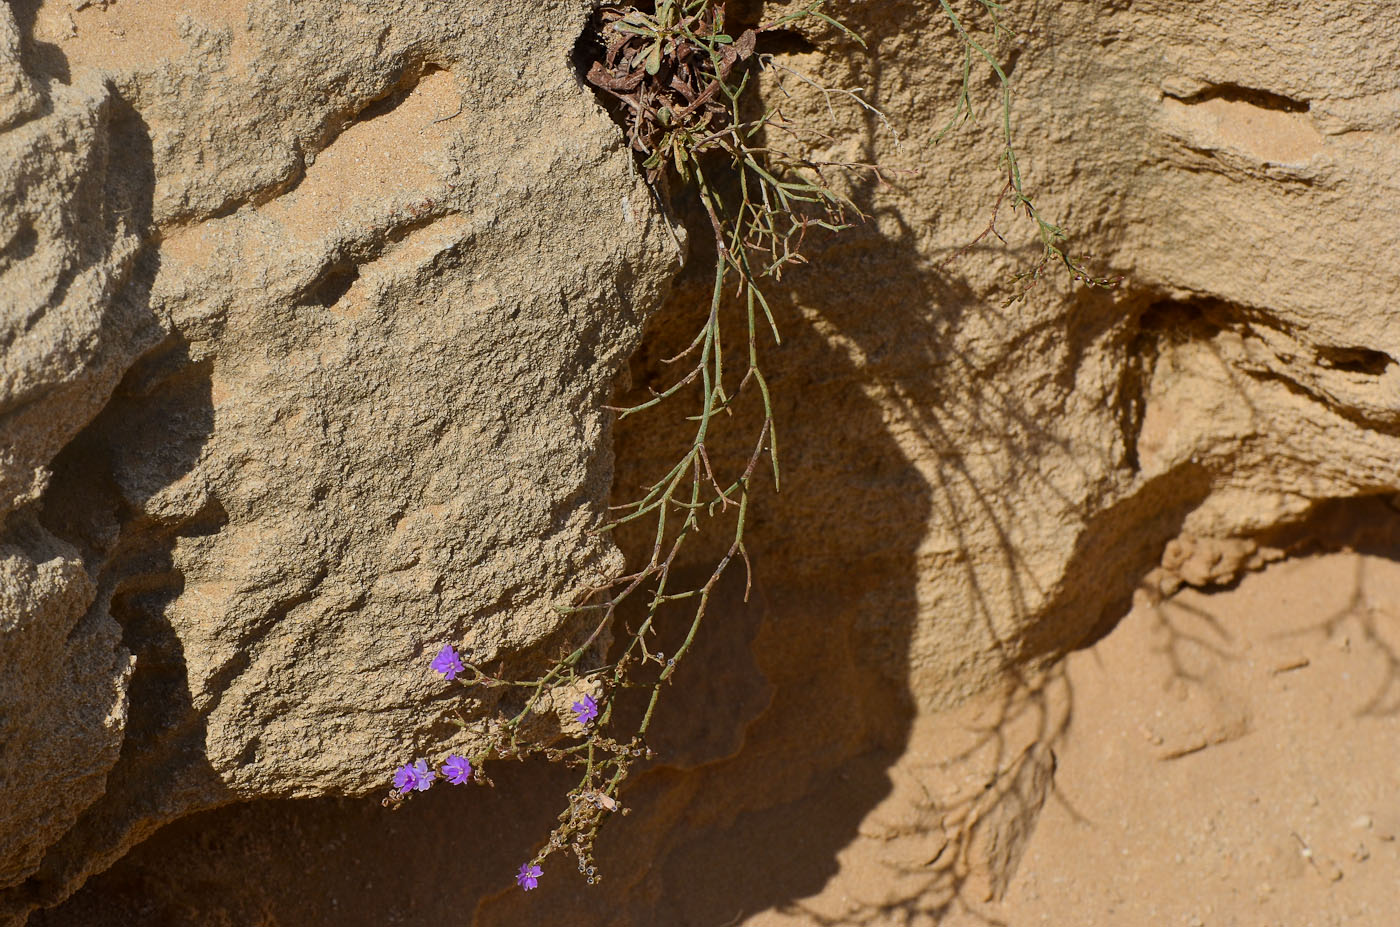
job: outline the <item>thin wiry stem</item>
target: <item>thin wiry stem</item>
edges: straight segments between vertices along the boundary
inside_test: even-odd
[[[653,754],[644,741],[662,694],[695,644],[717,585],[736,558],[745,564],[745,601],[752,587],[752,567],[745,538],[758,468],[767,456],[775,493],[781,487],[773,397],[762,367],[766,349],[782,344],[774,311],[763,289],[791,265],[804,263],[802,249],[812,228],[839,232],[864,217],[854,203],[831,186],[823,169],[882,172],[876,165],[817,161],[779,147],[772,140],[800,138],[775,104],[756,119],[746,118],[759,72],[768,70],[784,99],[783,74],[818,92],[834,117],[834,102],[850,102],[875,115],[900,143],[885,115],[852,89],[826,87],[756,49],[760,34],[806,21],[829,24],[864,46],[858,37],[822,11],[825,0],[818,0],[737,36],[727,34],[720,0],[656,0],[652,10],[606,6],[597,11],[601,48],[588,73],[588,81],[618,104],[630,147],[637,153],[659,204],[662,184],[688,185],[709,222],[715,253],[714,278],[706,320],[685,348],[665,363],[688,362],[672,383],[635,405],[614,408],[621,420],[685,397],[696,403],[691,437],[672,466],[633,501],[609,507],[616,515],[595,530],[608,533],[628,524],[651,524],[650,551],[633,571],[589,587],[562,613],[579,616],[586,635],[536,679],[515,680],[465,661],[461,681],[468,686],[503,687],[525,699],[486,727],[491,750],[473,760],[538,755],[583,769],[547,842],[530,863],[537,865],[557,850],[571,849],[591,884],[598,878],[591,853],[598,827],[620,807],[616,794],[636,762]],[[964,46],[963,82],[952,124],[971,115],[971,77],[974,60],[984,60],[1000,82],[1006,187],[1001,195],[1037,222],[1046,254],[1027,276],[1034,282],[1054,258],[1091,286],[1110,286],[1114,281],[1094,277],[1066,255],[1064,231],[1043,219],[1024,191],[1012,134],[1010,81],[994,55],[966,26],[948,0],[938,1]],[[763,413],[742,469],[726,484],[709,449],[724,421],[756,392]],[[702,583],[676,589],[675,568],[692,538],[720,517],[733,518],[729,543]],[[566,747],[526,727],[562,691],[597,693],[574,705],[581,717],[600,709]],[[691,610],[677,650],[668,658],[656,647],[659,625],[679,602]],[[641,622],[611,645],[612,663],[601,653],[617,623],[617,609],[636,595],[643,601]],[[624,735],[614,714],[617,695],[628,690],[645,692],[640,720]],[[991,16],[993,39],[1002,34],[997,0],[974,0]],[[996,213],[980,239],[995,233]]]
[[[1069,237],[1063,228],[1045,219],[1025,191],[1012,126],[1012,88],[1010,79],[995,55],[971,33],[949,0],[939,0],[939,4],[964,46],[960,90],[950,122],[933,138],[936,143],[955,126],[973,116],[971,89],[974,60],[980,59],[987,65],[998,81],[1001,99],[1000,130],[1003,146],[1001,160],[1007,178],[1005,187],[998,198],[989,230],[978,236],[979,241],[995,229],[997,211],[1009,195],[1012,211],[1020,210],[1035,223],[1042,247],[1042,257],[1028,270],[1017,275],[1019,286],[1007,301],[1008,305],[1022,299],[1039,283],[1048,267],[1053,264],[1062,265],[1074,280],[1092,288],[1113,288],[1121,284],[1121,278],[1096,275],[1088,269],[1082,260],[1072,258],[1066,249]],[[988,14],[993,41],[999,39],[1006,33],[999,18],[1005,6],[995,0],[975,0]],[[954,255],[966,253],[971,244]]]
[[[766,346],[781,344],[777,320],[760,281],[777,280],[786,266],[804,261],[800,250],[811,227],[840,231],[861,215],[852,202],[834,191],[821,170],[825,166],[759,141],[769,128],[792,132],[775,106],[755,120],[744,118],[757,70],[774,68],[773,58],[753,52],[758,33],[809,19],[842,27],[820,11],[820,1],[737,37],[724,34],[723,7],[708,0],[661,0],[652,12],[606,7],[602,10],[604,56],[589,72],[590,82],[626,106],[629,143],[644,157],[649,181],[689,183],[711,226],[716,260],[709,309],[701,329],[669,363],[692,361],[671,383],[635,405],[614,408],[620,419],[646,412],[684,395],[696,398],[692,437],[674,464],[634,500],[610,507],[615,516],[598,531],[650,520],[650,551],[638,569],[592,588],[565,613],[593,616],[585,639],[535,680],[508,680],[468,663],[463,680],[471,685],[518,687],[526,700],[499,725],[503,756],[537,753],[584,767],[560,823],[533,863],[568,845],[579,855],[580,868],[591,874],[591,845],[604,808],[617,806],[614,794],[635,760],[650,753],[643,743],[663,691],[693,647],[717,585],[736,558],[745,563],[745,599],[753,583],[745,536],[756,473],[766,456],[775,491],[781,486],[773,401],[762,363]],[[541,711],[559,687],[587,688],[601,683],[604,692],[645,689],[645,708],[634,730],[624,739],[607,732],[614,723],[613,700],[604,696],[602,712],[578,743],[562,749],[540,744],[523,735],[527,720]],[[763,412],[742,471],[723,480],[708,449],[721,417],[755,394]],[[732,518],[733,532],[728,547],[699,586],[675,589],[674,568],[692,536],[721,515]],[[597,652],[622,603],[644,592],[644,618],[614,648],[615,660],[603,665]],[[668,658],[653,644],[664,606],[687,602],[690,616],[678,649]],[[847,99],[885,118],[855,92],[813,85],[828,99]],[[725,317],[737,304],[739,324],[732,329]],[[726,366],[738,358],[741,374]]]

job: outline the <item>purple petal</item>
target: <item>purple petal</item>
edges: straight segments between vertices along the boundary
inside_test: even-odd
[[[465,758],[458,755],[453,755],[442,765],[442,773],[447,780],[453,784],[464,784],[470,780],[472,769],[471,763]]]
[[[446,679],[450,681],[456,678],[457,674],[463,671],[464,667],[457,652],[451,644],[446,644],[439,652],[431,663],[431,669],[444,675]]]
[[[576,713],[577,719],[581,724],[586,724],[590,721],[598,716],[597,703],[591,696],[585,695],[581,700],[572,704],[571,708]]]
[[[521,864],[516,880],[519,885],[526,891],[534,889],[538,885],[537,878],[542,875],[542,869],[537,865],[526,864]]]

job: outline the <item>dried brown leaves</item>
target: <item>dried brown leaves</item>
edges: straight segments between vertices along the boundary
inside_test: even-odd
[[[594,61],[586,75],[589,83],[625,104],[628,142],[633,149],[647,156],[647,178],[654,183],[664,172],[670,160],[684,179],[687,173],[685,160],[709,141],[718,138],[732,123],[731,98],[725,91],[735,67],[753,56],[758,32],[749,28],[736,39],[723,34],[723,7],[707,4],[689,15],[662,12],[654,16],[631,8],[605,7],[599,11],[600,30],[606,48],[602,59]]]

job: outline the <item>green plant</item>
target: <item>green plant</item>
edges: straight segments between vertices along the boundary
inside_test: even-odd
[[[939,0],[939,4],[962,43],[961,86],[953,115],[933,141],[939,141],[958,125],[973,117],[972,82],[974,63],[979,60],[985,63],[997,79],[1002,102],[999,121],[1002,139],[1001,162],[1006,174],[1006,181],[998,196],[988,225],[974,240],[954,254],[949,260],[959,257],[992,234],[1002,240],[997,228],[998,213],[1009,198],[1012,212],[1020,211],[1035,223],[1042,248],[1042,255],[1031,267],[1017,275],[1019,285],[1007,301],[1008,305],[1022,299],[1043,277],[1048,267],[1062,265],[1075,281],[1092,288],[1116,288],[1122,278],[1097,275],[1086,266],[1084,259],[1071,257],[1067,250],[1068,236],[1064,229],[1044,217],[1025,192],[1012,127],[1012,83],[995,55],[969,29],[949,0]],[[1010,35],[1000,19],[1006,5],[996,0],[972,0],[987,14],[992,42],[1001,41]]]
[[[471,759],[455,756],[436,769],[423,760],[399,768],[389,806],[429,787],[440,772],[448,782],[485,781],[483,759],[539,755],[580,769],[580,778],[545,845],[517,876],[526,891],[537,886],[544,860],[557,850],[570,849],[591,884],[598,879],[592,845],[603,819],[621,809],[617,791],[637,760],[653,755],[644,741],[662,691],[692,647],[716,585],[736,559],[748,563],[745,530],[753,485],[766,455],[776,492],[780,480],[772,401],[760,361],[766,340],[781,341],[764,287],[802,259],[801,247],[812,228],[838,232],[860,217],[859,209],[828,182],[827,171],[870,166],[822,163],[774,145],[774,136],[796,137],[777,106],[753,113],[757,72],[773,63],[758,47],[764,34],[808,19],[852,34],[820,10],[825,0],[731,35],[726,29],[724,4],[715,0],[658,0],[652,8],[602,6],[595,15],[596,42],[586,74],[589,83],[612,99],[649,184],[693,192],[711,225],[715,257],[712,296],[707,320],[688,347],[671,362],[690,362],[670,385],[634,407],[615,409],[621,418],[642,413],[691,388],[699,396],[692,440],[672,468],[598,531],[649,520],[655,523],[651,553],[639,568],[591,590],[565,612],[580,620],[579,642],[537,678],[520,680],[489,672],[445,645],[432,668],[470,687],[508,687],[522,694],[516,710],[486,725],[489,753]],[[741,471],[721,478],[707,451],[714,424],[748,396],[762,405],[762,423]],[[704,583],[676,589],[672,572],[684,546],[706,522],[729,518],[733,538]],[[567,743],[526,729],[535,715],[550,713],[559,692],[574,692],[575,732]],[[683,640],[671,656],[660,652],[655,642],[662,607],[676,603],[692,606]],[[633,597],[644,598],[644,618],[607,652],[619,606]],[[640,689],[645,704],[633,729],[617,737],[617,694]],[[725,307],[738,306],[741,332],[736,350]],[[741,356],[739,371],[725,364]]]
[[[660,0],[652,10],[603,6],[597,18],[601,50],[586,72],[588,81],[617,102],[630,147],[638,153],[648,181],[659,186],[675,182],[694,193],[710,222],[715,258],[709,315],[694,339],[672,362],[693,362],[672,384],[638,405],[616,410],[621,418],[641,413],[690,388],[699,395],[693,437],[675,464],[638,499],[622,506],[604,531],[645,519],[655,524],[650,554],[637,570],[592,593],[596,600],[575,609],[597,617],[584,642],[533,685],[526,711],[553,685],[588,676],[610,693],[638,687],[646,696],[641,718],[625,742],[603,735],[613,721],[614,698],[606,699],[592,736],[571,747],[543,751],[582,768],[582,777],[537,863],[557,847],[572,846],[582,871],[596,879],[591,846],[602,817],[616,805],[617,789],[638,757],[647,754],[644,741],[662,691],[692,647],[717,582],[737,559],[749,566],[744,532],[756,472],[766,454],[776,492],[780,479],[771,395],[760,363],[765,339],[782,340],[763,287],[802,259],[801,246],[811,228],[839,231],[860,215],[857,207],[828,184],[824,171],[844,166],[821,164],[773,145],[772,136],[791,132],[777,107],[750,114],[757,71],[771,62],[757,50],[761,35],[808,18],[842,28],[814,3],[774,21],[729,34],[723,5],[709,0]],[[750,394],[763,406],[762,422],[742,471],[722,480],[706,451],[714,423]],[[733,524],[732,541],[705,581],[695,588],[674,588],[672,572],[680,552],[706,521],[726,512]],[[645,596],[645,618],[614,650],[613,663],[582,668],[596,644],[613,626],[617,607],[634,595]],[[669,658],[652,644],[662,606],[680,601],[694,604],[682,643]],[[726,370],[728,327],[724,310],[731,292],[740,307],[742,369]]]
[[[888,120],[854,90],[825,88],[761,53],[763,35],[801,22],[825,24],[863,45],[858,37],[823,12],[824,0],[818,0],[774,20],[730,33],[721,0],[659,0],[648,8],[603,6],[597,12],[586,80],[609,99],[650,185],[673,193],[690,192],[708,219],[715,255],[708,317],[688,346],[669,363],[685,362],[673,382],[637,405],[615,410],[621,419],[644,412],[688,391],[697,399],[692,436],[673,467],[597,530],[607,532],[638,523],[654,525],[647,559],[630,572],[594,588],[564,612],[578,619],[574,645],[538,677],[520,680],[489,672],[445,646],[432,668],[468,686],[514,689],[518,707],[485,727],[489,753],[472,759],[453,756],[440,769],[449,782],[484,781],[481,760],[538,755],[577,768],[581,775],[545,846],[520,871],[517,882],[527,890],[536,887],[545,859],[558,850],[570,849],[591,884],[598,879],[593,842],[606,816],[621,810],[619,788],[638,760],[652,756],[645,739],[662,692],[692,648],[718,581],[737,560],[752,576],[744,534],[752,496],[765,456],[775,492],[781,486],[772,398],[762,367],[763,349],[782,342],[765,289],[803,260],[802,247],[813,228],[838,233],[863,216],[858,208],[829,181],[832,171],[880,171],[874,165],[822,162],[776,143],[800,138],[777,106],[760,109],[754,91],[760,71],[773,68],[796,76],[830,99],[840,96]],[[939,0],[966,47],[962,91],[952,125],[969,114],[973,54],[986,59],[1003,84],[1007,195],[1038,224],[1046,255],[1026,277],[1035,281],[1054,257],[1091,286],[1111,285],[1066,256],[1063,231],[1042,218],[1024,192],[1010,133],[1009,86],[1005,73],[945,0]],[[761,423],[738,472],[720,477],[707,450],[717,424],[746,398],[762,407]],[[674,571],[683,547],[705,526],[722,523],[732,525],[729,544],[703,583],[676,589]],[[572,692],[575,730],[564,742],[526,730],[533,716],[553,712],[557,694]],[[670,657],[659,651],[656,639],[662,608],[691,606],[681,642]],[[423,761],[400,768],[388,805],[429,786],[438,774]],[[621,735],[617,695],[635,689],[642,695],[639,720]],[[641,622],[614,641],[619,607],[635,597],[643,600]],[[994,16],[999,8],[992,0],[976,0]],[[733,337],[730,310],[737,310],[739,337]]]

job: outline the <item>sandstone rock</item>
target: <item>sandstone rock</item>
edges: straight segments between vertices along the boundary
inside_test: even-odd
[[[44,86],[22,70],[18,26],[8,6],[0,12],[0,202],[0,781],[7,801],[0,817],[0,886],[16,885],[36,870],[45,851],[104,790],[106,777],[122,745],[132,660],[106,602],[97,600],[95,585],[79,549],[41,526],[33,513],[50,480],[49,461],[101,409],[128,364],[153,341],[158,329],[143,300],[149,281],[138,255],[139,196],[133,199],[110,162],[118,152],[119,109],[100,76],[89,74],[67,86]]]
[[[6,798],[0,825],[0,878],[6,885],[19,882],[37,869],[43,853],[57,836],[69,828],[82,810],[103,795],[107,772],[116,761],[126,720],[127,692],[132,660],[121,645],[121,630],[104,606],[92,608],[95,590],[74,550],[28,518],[16,518],[0,548],[0,636],[5,673],[0,678],[0,703],[6,707],[0,718],[0,776]]]
[[[21,123],[0,137],[6,156],[2,228],[20,227],[38,245],[7,268],[4,371],[5,500],[14,499],[9,532],[3,658],[67,671],[6,686],[5,713],[27,737],[54,740],[44,752],[6,751],[6,780],[25,784],[24,801],[7,820],[0,918],[56,901],[165,820],[242,796],[356,793],[386,789],[393,767],[423,751],[470,746],[483,731],[456,729],[457,703],[427,662],[449,640],[478,660],[530,659],[569,627],[555,607],[619,564],[611,541],[594,535],[612,478],[605,400],[676,260],[676,238],[655,216],[612,124],[574,77],[569,55],[587,12],[585,3],[295,8],[270,2],[184,13],[178,5],[48,5],[27,18],[20,64],[51,93],[53,115]],[[61,699],[71,720],[52,717]]]
[[[0,911],[52,904],[162,821],[237,798],[370,792],[405,755],[470,743],[450,725],[455,702],[424,667],[440,641],[458,640],[479,659],[545,653],[565,627],[550,607],[619,562],[615,549],[588,535],[612,484],[612,436],[601,406],[646,317],[663,308],[631,371],[634,384],[656,382],[706,310],[707,268],[696,259],[666,300],[675,246],[612,125],[573,76],[569,56],[585,3],[344,3],[333,9],[262,1],[179,12],[169,2],[43,8],[20,21],[21,81],[48,88],[54,112],[12,123],[0,146],[47,127],[82,151],[122,150],[121,165],[55,162],[39,174],[95,184],[87,225],[37,233],[35,255],[87,248],[94,281],[62,304],[82,325],[82,353],[54,334],[5,351],[5,402],[17,386],[53,428],[5,423],[4,498],[15,500],[16,577],[56,561],[53,605],[26,604],[29,625],[116,620],[90,704],[130,703],[124,746],[101,799],[89,783],[0,869],[19,878],[85,802],[92,805],[29,878],[0,895]],[[741,896],[747,907],[783,905],[820,887],[835,855],[892,787],[886,774],[918,719],[1040,668],[1114,623],[1171,540],[1187,580],[1224,582],[1266,533],[1331,499],[1400,492],[1400,323],[1389,306],[1400,280],[1397,56],[1394,4],[1091,2],[1025,3],[1012,10],[1016,126],[1028,191],[1123,288],[1088,292],[1053,274],[1010,307],[1011,275],[1035,262],[1034,228],[1003,212],[995,239],[957,256],[983,229],[1003,181],[993,117],[932,144],[952,109],[960,49],[936,2],[896,0],[841,8],[871,52],[824,31],[786,38],[778,60],[827,86],[862,86],[906,137],[899,146],[877,119],[788,75],[789,117],[824,129],[816,157],[880,163],[890,183],[863,175],[849,189],[871,221],[810,249],[814,264],[773,289],[787,343],[768,363],[784,450],[784,489],[750,513],[762,619],[727,600],[710,622],[738,636],[713,649],[742,689],[722,731],[706,727],[703,707],[723,686],[673,687],[673,742],[701,745],[638,783],[617,893],[570,923],[665,923]],[[617,496],[665,471],[687,426],[652,417],[619,429]],[[1008,872],[1033,826],[1037,799],[985,836]],[[776,852],[795,845],[810,864],[782,877],[754,874],[742,851],[756,842]],[[710,449],[719,466],[734,462],[757,423],[740,415]],[[477,923],[521,923],[517,893],[480,902]],[[57,188],[36,208],[47,217],[90,201]],[[702,570],[721,538],[703,535],[681,567]],[[87,723],[91,743],[110,744],[116,727]],[[695,860],[725,859],[699,879]],[[122,646],[137,657],[127,685]],[[816,836],[792,823],[823,818]]]

